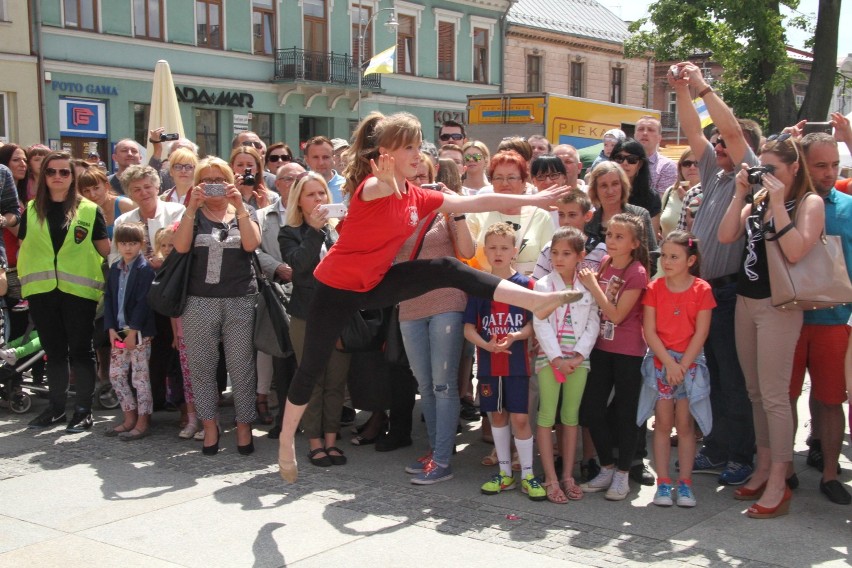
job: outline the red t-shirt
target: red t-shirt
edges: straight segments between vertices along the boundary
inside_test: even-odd
[[[710,285],[705,281],[699,278],[694,278],[692,285],[685,291],[678,293],[671,292],[666,285],[665,278],[660,278],[653,281],[647,286],[642,304],[656,308],[656,332],[666,348],[681,353],[686,350],[695,332],[696,321],[698,313],[703,310],[712,310],[716,304]]]
[[[852,178],[847,178],[842,180],[838,180],[835,185],[835,187],[837,190],[847,194],[852,194]]]
[[[420,220],[441,206],[444,200],[443,193],[421,189],[406,182],[406,191],[400,200],[393,196],[366,201],[359,198],[365,182],[373,176],[368,176],[358,187],[351,199],[347,215],[338,240],[315,269],[314,276],[325,285],[339,289],[360,292],[370,291],[381,281],[391,266],[399,249],[416,229]]]

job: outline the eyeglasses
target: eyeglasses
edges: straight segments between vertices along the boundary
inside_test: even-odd
[[[442,141],[446,142],[450,140],[460,141],[465,137],[460,133],[456,133],[448,134],[450,133],[440,134],[439,139]]]
[[[200,180],[200,183],[211,184],[224,184],[228,181],[224,178],[204,178]]]
[[[419,175],[415,175],[407,179],[410,181],[428,181],[429,177],[427,174],[423,174]]]
[[[271,155],[267,157],[267,158],[269,162],[279,162],[277,161],[289,162],[293,159],[292,158],[291,156],[287,154],[282,154],[284,155]]]
[[[180,172],[190,172],[194,170],[196,165],[192,164],[175,164],[171,166],[175,171]]]
[[[727,148],[726,144],[723,138],[722,137],[718,137],[716,141],[712,143],[713,146],[720,145],[723,147],[721,148]]]
[[[283,176],[276,179],[276,182],[284,182],[288,184],[292,184],[296,179],[299,179],[295,176]]]
[[[67,178],[71,176],[72,170],[64,168],[58,169],[47,167],[45,171],[46,176],[51,177],[58,175],[62,178]]]
[[[519,176],[510,176],[504,177],[501,176],[497,177],[492,177],[492,184],[501,184],[505,183],[512,184],[519,182],[522,178]]]
[[[684,168],[696,167],[698,166],[698,162],[697,161],[689,160],[685,160],[681,162],[681,166]]]
[[[535,180],[540,182],[551,181],[556,181],[565,174],[563,174],[556,172],[552,172],[547,174],[540,174],[535,176]]]
[[[253,146],[255,149],[260,150],[263,148],[263,144],[261,142],[255,141],[245,141],[240,145],[245,146]]]
[[[620,164],[626,162],[631,165],[635,165],[642,160],[637,156],[631,155],[621,154],[612,158],[612,162],[613,161]]]
[[[464,156],[464,161],[467,162],[479,162],[483,160],[484,158],[483,154],[478,153],[476,154],[468,154]]]

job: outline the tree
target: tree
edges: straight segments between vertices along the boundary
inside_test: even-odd
[[[630,25],[634,36],[624,44],[627,57],[652,52],[657,60],[684,60],[699,51],[711,51],[713,59],[724,68],[723,77],[715,84],[737,115],[757,119],[771,132],[778,132],[784,127],[804,118],[823,121],[827,116],[835,80],[840,0],[820,0],[818,16],[813,41],[814,58],[806,96],[800,109],[796,109],[792,83],[799,70],[787,55],[785,25],[808,28],[807,18],[795,17],[786,22],[780,10],[781,4],[795,11],[799,0],[658,0],[649,6],[649,16]]]

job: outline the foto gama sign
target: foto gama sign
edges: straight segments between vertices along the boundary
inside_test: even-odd
[[[245,92],[232,92],[228,91],[214,92],[209,92],[204,89],[197,89],[190,87],[175,87],[176,93],[179,102],[184,102],[192,104],[204,104],[245,108],[253,108],[253,95]]]

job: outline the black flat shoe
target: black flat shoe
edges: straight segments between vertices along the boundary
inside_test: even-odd
[[[251,455],[255,450],[253,442],[253,437],[247,445],[237,445],[237,449],[239,454],[246,456]]]
[[[831,480],[824,483],[821,479],[819,486],[820,491],[832,502],[836,504],[849,505],[852,501],[852,496],[838,480]]]
[[[217,437],[216,441],[213,445],[209,446],[202,446],[202,454],[208,456],[212,456],[217,454],[219,450],[219,442],[220,434],[217,428]]]
[[[345,465],[348,461],[342,450],[334,446],[332,446],[325,449],[327,455],[330,460],[332,465],[336,466],[340,466]]]
[[[310,451],[308,454],[308,457],[311,464],[318,467],[329,467],[333,465],[333,461],[327,453],[326,449],[321,447]],[[318,458],[316,456],[321,453],[326,455],[322,457]]]
[[[799,479],[796,473],[793,473],[790,477],[786,478],[786,485],[792,490],[796,490],[799,486]]]
[[[270,429],[267,434],[268,439],[279,439],[281,431],[281,427],[276,425],[271,428]]]

